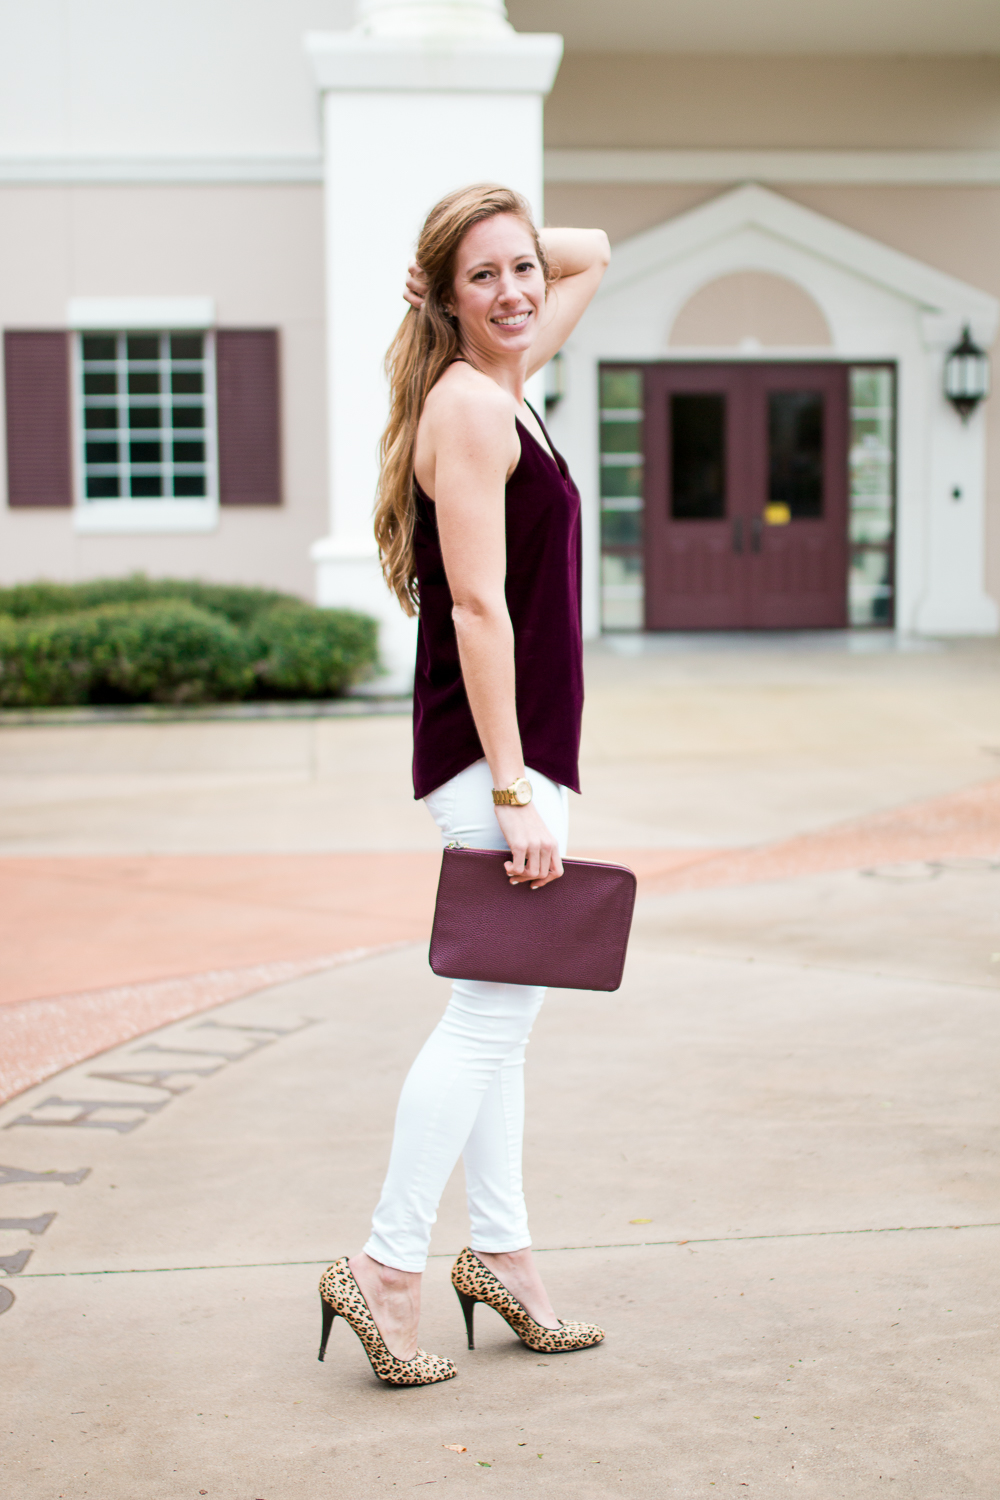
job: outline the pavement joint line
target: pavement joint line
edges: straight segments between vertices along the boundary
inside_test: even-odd
[[[973,1224],[893,1226],[768,1234],[708,1237],[674,1240],[599,1243],[594,1245],[532,1246],[535,1253],[583,1252],[608,1249],[678,1247],[703,1244],[726,1244],[761,1241],[778,1241],[838,1236],[930,1232],[991,1228],[1000,1228],[1000,1221]],[[280,1268],[329,1264],[328,1256],[320,1259],[294,1260],[270,1262],[210,1264],[185,1266],[83,1270],[54,1272],[17,1273],[17,1280],[144,1274],[157,1274],[212,1270]],[[428,1259],[453,1259],[457,1251],[431,1253]]]
[[[333,718],[412,714],[412,697],[408,695],[359,693],[331,699],[297,700],[251,700],[239,703],[218,703],[203,705],[158,705],[147,703],[112,705],[69,705],[35,709],[0,709],[0,727],[96,725],[110,723],[185,723],[271,721],[311,721]]]
[[[739,964],[754,964],[822,973],[843,974],[895,982],[900,980],[929,986],[962,987],[993,994],[997,992],[997,983],[988,981],[978,982],[960,979],[947,979],[933,976],[904,973],[890,973],[859,968],[850,968],[827,963],[798,962],[772,955],[717,953],[707,950],[670,948],[665,950],[669,956],[693,957]]]

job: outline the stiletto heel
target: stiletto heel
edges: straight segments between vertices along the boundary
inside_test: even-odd
[[[604,1340],[604,1332],[599,1326],[578,1322],[560,1322],[559,1329],[551,1329],[537,1323],[522,1305],[470,1249],[465,1248],[452,1269],[452,1282],[463,1306],[469,1338],[469,1349],[473,1348],[473,1312],[476,1302],[483,1302],[499,1313],[528,1347],[537,1352],[567,1352],[592,1346]]]
[[[334,1307],[321,1294],[322,1325],[321,1340],[318,1357],[319,1362],[323,1362],[330,1333],[336,1314]]]
[[[454,1378],[458,1372],[454,1364],[445,1358],[430,1355],[418,1348],[414,1357],[408,1360],[402,1360],[393,1355],[384,1342],[362,1292],[350,1269],[347,1258],[341,1258],[328,1267],[321,1278],[319,1288],[323,1306],[323,1330],[319,1358],[323,1360],[329,1333],[335,1316],[339,1315],[347,1322],[360,1339],[376,1375],[386,1383],[396,1386],[424,1385]]]
[[[456,1285],[455,1289],[463,1310],[466,1326],[468,1341],[468,1348],[474,1351],[474,1332],[473,1323],[476,1298],[466,1293]]]

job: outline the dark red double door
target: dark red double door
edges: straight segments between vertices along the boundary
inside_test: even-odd
[[[835,364],[748,364],[649,365],[645,372],[645,610],[648,629],[816,628],[847,624],[847,369]]]

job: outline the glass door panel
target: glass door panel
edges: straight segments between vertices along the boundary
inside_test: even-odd
[[[644,622],[644,502],[643,497],[644,445],[643,372],[640,366],[603,366],[600,373],[600,486],[602,565],[601,576],[601,617],[604,630],[641,630]]]
[[[726,398],[724,394],[673,394],[670,399],[671,457],[670,507],[672,520],[721,520],[726,516]]]
[[[895,372],[892,366],[856,366],[850,370],[850,441],[849,448],[850,514],[849,528],[850,562],[848,578],[849,618],[851,626],[892,626],[894,610],[895,412]]]
[[[823,514],[824,468],[824,396],[819,391],[780,390],[768,392],[768,433],[769,467],[767,507],[781,508],[787,515],[766,517],[773,525],[796,519],[819,519]]]

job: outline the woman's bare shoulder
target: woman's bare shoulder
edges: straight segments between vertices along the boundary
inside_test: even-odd
[[[515,420],[516,407],[512,397],[487,376],[463,363],[450,366],[428,395],[418,427],[414,455],[414,470],[419,483],[432,499],[438,500],[443,464],[447,470],[480,475],[509,476],[519,460],[520,449]]]
[[[493,434],[508,425],[513,435],[516,410],[514,399],[493,380],[464,361],[456,361],[442,375],[427,396],[422,416],[427,418],[428,424],[438,431],[473,431],[484,426]]]

